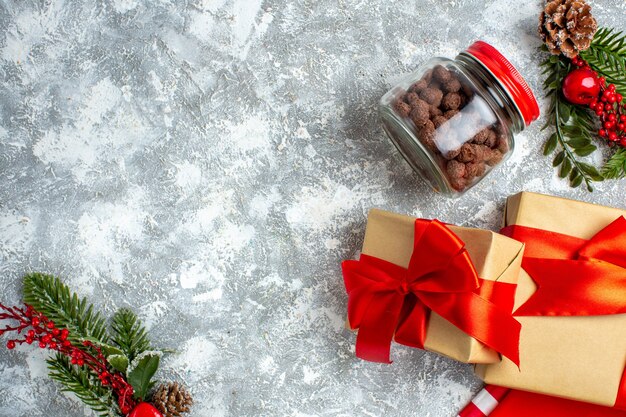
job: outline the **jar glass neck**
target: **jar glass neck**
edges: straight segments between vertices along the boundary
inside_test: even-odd
[[[457,61],[463,68],[468,75],[473,78],[476,85],[489,86],[485,88],[492,97],[496,105],[502,109],[503,114],[511,123],[512,130],[517,133],[525,129],[525,123],[521,112],[513,99],[497,79],[483,64],[470,54],[462,51],[456,58]]]

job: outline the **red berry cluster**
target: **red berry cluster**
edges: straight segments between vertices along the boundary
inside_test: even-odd
[[[89,341],[83,341],[81,347],[75,345],[68,339],[71,333],[66,329],[59,329],[54,322],[28,305],[24,308],[14,307],[7,307],[0,303],[0,320],[12,320],[18,323],[12,326],[7,325],[0,330],[0,335],[14,331],[23,336],[8,341],[6,345],[8,349],[14,349],[17,345],[37,343],[40,348],[53,350],[61,353],[71,358],[71,363],[78,366],[86,366],[97,375],[103,386],[110,386],[117,398],[120,411],[125,415],[129,413],[136,404],[132,397],[134,392],[132,387],[119,372],[113,371],[109,368],[108,363],[100,347]]]
[[[600,85],[600,93],[598,97],[589,103],[589,107],[600,119],[602,126],[598,132],[599,136],[607,139],[610,147],[617,144],[626,148],[626,103],[623,102],[623,96],[617,92],[614,84],[607,84],[605,77],[598,77],[596,72],[591,69],[586,61],[579,57],[572,58],[572,64],[577,67],[591,70],[596,76]]]

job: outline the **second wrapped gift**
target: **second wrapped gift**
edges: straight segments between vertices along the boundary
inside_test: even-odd
[[[520,339],[520,365],[505,360],[497,364],[477,367],[477,373],[488,383],[613,407],[626,409],[626,221],[626,211],[534,193],[521,193],[507,199],[504,233],[526,243],[526,248],[516,296],[515,316],[522,324]]]
[[[362,252],[359,260],[345,261],[342,266],[348,298],[348,321],[351,329],[357,330],[356,353],[358,357],[371,361],[389,363],[391,340],[404,345],[430,350],[463,362],[474,363],[491,363],[500,361],[499,353],[517,363],[520,325],[511,315],[518,276],[524,249],[521,243],[489,231],[446,225],[436,220],[418,219],[373,209],[369,214]]]

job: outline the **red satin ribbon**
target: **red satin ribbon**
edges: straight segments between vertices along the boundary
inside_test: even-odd
[[[504,355],[517,364],[519,360],[519,339],[520,325],[505,308],[480,295],[482,281],[485,295],[509,298],[504,304],[511,307],[515,287],[510,284],[487,284],[478,278],[476,271],[462,241],[441,222],[417,219],[415,223],[415,235],[413,252],[407,269],[381,259],[362,254],[359,261],[344,261],[342,265],[344,280],[348,295],[348,318],[352,329],[359,329],[356,344],[356,355],[363,359],[376,362],[390,363],[390,346],[392,339],[401,344],[423,349],[430,310],[435,312],[469,335]]]
[[[539,287],[528,301],[514,312],[514,316],[591,316],[621,314],[626,313],[626,218],[620,217],[599,232],[588,241],[559,233],[515,225],[504,228],[501,233],[525,243],[526,247],[522,265]],[[626,409],[626,368],[617,393],[615,408]]]
[[[621,410],[626,410],[626,366],[625,369],[622,375],[622,376],[616,397],[616,401],[614,407]]]
[[[605,228],[588,241],[559,233],[515,225],[504,228],[502,233],[526,244],[522,265],[539,287],[527,302],[515,311],[515,316],[587,316],[621,314],[626,312],[626,218],[620,217]]]
[[[600,417],[626,417],[626,412],[607,407],[533,393],[515,390],[511,390],[488,417]]]

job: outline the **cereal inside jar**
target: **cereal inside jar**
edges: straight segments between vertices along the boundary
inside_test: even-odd
[[[385,130],[401,153],[414,169],[432,185],[434,189],[449,195],[459,195],[480,181],[491,169],[499,164],[511,153],[514,144],[513,133],[521,130],[539,115],[539,108],[532,93],[517,71],[500,54],[501,60],[495,60],[494,48],[482,42],[477,42],[454,60],[439,58],[432,60],[423,68],[412,74],[387,93],[381,101],[380,113]],[[499,80],[489,68],[471,53],[481,56],[480,51],[487,54],[488,61],[501,71],[506,70],[516,84],[514,89],[524,105],[520,106],[506,87],[506,81]]]

